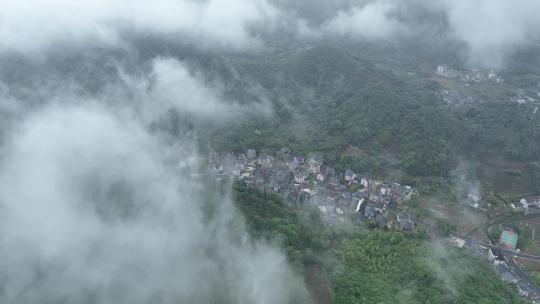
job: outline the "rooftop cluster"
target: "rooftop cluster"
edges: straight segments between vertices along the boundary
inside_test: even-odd
[[[412,187],[393,182],[384,181],[370,178],[367,174],[362,174],[347,170],[343,172],[338,172],[332,167],[325,164],[320,154],[312,153],[307,156],[295,154],[286,146],[272,154],[264,153],[258,154],[254,148],[238,154],[225,153],[221,156],[214,152],[210,153],[208,159],[208,171],[218,179],[228,174],[244,182],[250,187],[255,187],[265,191],[277,193],[288,199],[293,206],[316,206],[321,212],[327,223],[335,223],[343,221],[345,217],[352,217],[359,221],[367,221],[382,227],[395,228],[403,230],[411,230],[415,227],[408,214],[400,212],[397,208],[401,203],[417,193]]]

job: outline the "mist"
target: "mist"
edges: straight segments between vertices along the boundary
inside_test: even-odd
[[[340,11],[336,17],[329,21],[326,26],[326,30],[332,33],[367,39],[381,39],[390,37],[396,35],[400,28],[399,22],[388,17],[388,14],[397,7],[394,3],[380,1],[366,4],[363,8],[355,7],[348,11]]]
[[[257,48],[260,44],[251,27],[272,18],[275,13],[272,7],[264,0],[237,0],[233,1],[215,0],[210,1],[172,0],[161,0],[152,2],[115,0],[111,1],[89,1],[41,0],[23,3],[15,0],[8,0],[0,2],[0,52],[18,52],[31,56],[63,46],[71,48],[98,46],[118,48],[129,48],[129,34],[171,35],[193,41],[202,47],[215,48],[224,48],[236,50]]]
[[[166,145],[131,119],[115,115],[99,106],[49,106],[51,107],[29,116],[6,142],[1,164],[0,185],[1,218],[0,229],[1,256],[0,297],[3,303],[181,303],[288,303],[306,295],[302,283],[288,266],[285,256],[276,248],[250,239],[228,196],[224,194],[218,203],[216,214],[208,221],[202,214],[201,185],[181,174],[174,165],[166,161],[166,155],[174,155],[177,160],[193,160],[194,147],[188,140],[173,146]]]
[[[345,38],[360,41],[374,41],[396,42],[417,39],[428,46],[436,46],[441,38],[446,46],[462,45],[462,51],[459,55],[464,55],[464,60],[467,65],[485,68],[503,69],[508,58],[517,48],[535,45],[540,39],[540,22],[536,15],[540,8],[540,2],[533,0],[524,0],[514,1],[494,0],[463,1],[443,0],[432,1],[420,0],[399,1],[393,0],[374,0],[370,1],[340,1],[325,5],[315,3],[308,11],[315,11],[309,14],[303,13],[297,4],[297,18],[305,22],[299,22],[299,33],[305,36],[341,35]]]
[[[535,43],[540,36],[540,22],[535,13],[540,10],[540,2],[532,0],[506,1],[501,0],[489,1],[443,1],[442,7],[447,10],[448,18],[452,34],[467,44],[471,63],[483,66],[500,67],[504,64],[504,60],[515,48],[529,45]]]
[[[425,45],[435,45],[442,39],[447,46],[462,45],[460,54],[468,65],[486,68],[503,69],[508,57],[517,49],[537,44],[540,38],[540,22],[535,14],[540,8],[540,4],[534,0],[521,0],[509,2],[502,0],[479,0],[475,1],[459,0],[408,0],[325,1],[241,0],[228,1],[220,0],[197,1],[187,0],[161,0],[148,4],[141,1],[85,1],[41,0],[28,3],[12,0],[0,2],[0,54],[22,54],[35,60],[59,49],[83,49],[88,47],[133,50],[133,39],[140,36],[159,37],[164,41],[173,42],[181,40],[200,49],[227,52],[258,52],[270,46],[265,34],[278,35],[291,32],[298,39],[338,35],[351,40],[396,42],[419,38]]]
[[[460,159],[457,166],[451,173],[451,175],[457,197],[461,202],[471,203],[475,203],[481,200],[482,198],[481,184],[476,175],[476,169],[473,164],[463,159]]]
[[[4,0],[0,5],[0,65],[7,68],[0,72],[0,269],[0,303],[310,303],[310,297],[300,276],[293,271],[279,245],[252,239],[230,197],[230,187],[220,190],[191,175],[200,171],[200,154],[193,134],[178,133],[173,138],[157,124],[172,110],[192,121],[224,126],[232,120],[251,115],[272,115],[269,104],[255,100],[247,106],[227,95],[227,85],[196,63],[155,50],[142,57],[131,39],[150,35],[161,41],[171,39],[184,46],[197,41],[201,50],[250,51],[262,45],[250,27],[272,15],[272,8],[263,1],[224,2],[162,1],[149,6],[141,2],[73,2],[49,0],[31,4]],[[187,166],[178,168],[179,161]]]
[[[230,183],[219,189],[199,176],[204,162],[199,149],[214,149],[206,136],[216,129],[227,131],[230,126],[243,128],[242,121],[250,119],[264,126],[283,118],[284,130],[296,136],[286,144],[305,139],[318,131],[302,107],[318,107],[303,101],[341,98],[333,93],[319,98],[312,90],[339,75],[318,70],[308,69],[328,56],[340,56],[346,52],[321,52],[321,58],[305,56],[310,47],[329,44],[338,48],[366,44],[397,45],[406,42],[414,45],[456,49],[465,66],[504,70],[507,59],[517,49],[536,44],[540,36],[540,22],[535,13],[540,10],[539,1],[467,0],[333,0],[159,0],[150,2],[138,0],[37,0],[28,2],[0,0],[0,269],[0,303],[119,303],[309,303],[311,299],[301,276],[291,267],[279,244],[252,238],[232,200]],[[481,185],[464,165],[451,174],[461,201],[481,199]],[[236,146],[259,144],[272,133],[252,130],[259,137]],[[268,146],[281,144],[281,139],[270,138]],[[284,117],[276,118],[274,108],[281,108]],[[357,60],[348,54],[344,65]],[[227,132],[214,135],[223,141]]]

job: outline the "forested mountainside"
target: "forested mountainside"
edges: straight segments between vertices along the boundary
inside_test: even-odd
[[[113,86],[117,90],[127,85],[121,73],[143,74],[151,67],[151,58],[159,52],[175,57],[200,70],[200,76],[209,84],[222,82],[223,97],[231,102],[269,107],[262,112],[272,112],[272,116],[246,115],[227,128],[219,128],[219,121],[204,121],[173,110],[162,117],[158,127],[169,130],[173,135],[195,129],[202,135],[201,142],[206,149],[241,151],[251,147],[272,152],[285,145],[300,151],[321,152],[337,166],[352,166],[359,170],[387,174],[394,170],[401,170],[412,176],[446,176],[455,168],[457,158],[464,157],[473,160],[501,159],[510,162],[520,162],[524,167],[536,168],[540,149],[540,118],[533,114],[535,104],[520,104],[510,101],[518,89],[538,88],[539,77],[534,73],[540,64],[535,56],[526,67],[519,62],[530,60],[530,52],[516,59],[515,68],[507,71],[503,76],[506,82],[500,86],[482,82],[468,87],[434,75],[438,64],[453,61],[451,56],[426,54],[400,46],[346,43],[338,41],[329,41],[310,44],[293,44],[286,50],[278,48],[249,56],[242,55],[205,53],[188,46],[168,46],[163,49],[151,39],[138,41],[140,51],[136,55],[107,54],[108,60],[103,62],[103,53],[83,53],[70,56],[58,55],[45,64],[20,62],[16,58],[2,62],[2,67],[14,72],[2,75],[5,84],[22,82],[52,84],[57,79],[69,74],[78,85],[70,88],[81,95],[108,94]],[[441,90],[452,90],[478,101],[461,107],[449,107],[441,95]],[[10,93],[24,98],[29,92],[18,86],[12,86]],[[82,60],[87,63],[82,74],[80,65],[72,64]],[[128,70],[117,70],[119,64],[125,65]],[[31,77],[26,76],[30,70],[36,70]],[[252,107],[251,112],[261,114]]]
[[[540,115],[540,0],[105,0],[0,0],[0,304],[177,304],[345,304],[444,303],[517,304],[540,301]]]
[[[321,151],[338,166],[352,166],[359,171],[382,172],[399,169],[413,176],[446,176],[455,168],[457,159],[464,156],[473,160],[500,159],[519,162],[533,167],[540,151],[540,117],[532,115],[535,106],[530,104],[517,104],[509,100],[515,90],[508,84],[493,88],[488,85],[478,84],[473,88],[466,88],[473,97],[483,101],[459,108],[448,107],[439,93],[447,85],[434,75],[435,62],[427,62],[419,58],[398,63],[372,61],[367,50],[336,45],[319,45],[298,50],[291,54],[280,54],[265,58],[233,60],[234,69],[241,78],[256,79],[273,104],[277,119],[254,119],[227,130],[220,130],[215,133],[213,143],[223,148],[238,151],[252,147],[273,152],[282,146],[289,146],[298,151]]]
[[[362,303],[524,303],[509,286],[500,281],[486,261],[472,255],[464,249],[449,248],[445,245],[430,242],[426,234],[422,231],[411,234],[375,228],[359,227],[352,225],[344,227],[324,227],[317,210],[291,211],[281,197],[246,188],[241,182],[234,185],[235,203],[245,216],[250,232],[257,238],[278,242],[284,249],[292,265],[308,282],[312,294],[317,296],[315,303],[335,303],[339,304]]]

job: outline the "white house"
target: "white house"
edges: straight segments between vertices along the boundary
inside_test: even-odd
[[[439,65],[436,70],[437,73],[446,73],[448,70],[448,66],[443,64],[444,65]]]
[[[315,174],[320,173],[321,169],[322,162],[320,157],[318,156],[312,156],[314,157],[310,157],[308,161],[308,170],[311,174]]]
[[[369,186],[369,181],[366,177],[362,177],[361,180],[361,185],[366,188],[370,187]]]
[[[464,247],[466,243],[465,240],[456,237],[452,237],[448,239],[448,241],[449,245],[460,248],[462,248]]]
[[[297,183],[301,183],[305,182],[308,176],[309,175],[305,172],[297,172],[294,176],[296,184]]]

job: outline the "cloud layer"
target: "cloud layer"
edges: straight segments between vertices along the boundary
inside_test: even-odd
[[[338,15],[329,21],[326,25],[325,29],[330,32],[353,37],[369,39],[377,39],[388,38],[396,33],[400,29],[400,25],[398,21],[390,17],[391,12],[396,9],[396,4],[388,1],[378,1],[369,3],[362,7],[354,7],[348,11],[339,11]]]
[[[50,107],[28,117],[15,134],[5,143],[0,172],[0,268],[0,302],[6,303],[216,303],[292,303],[307,295],[301,283],[290,270],[282,253],[267,245],[250,241],[229,199],[223,196],[211,221],[205,219],[201,211],[203,201],[198,190],[199,185],[178,172],[175,167],[165,162],[164,155],[175,155],[177,160],[192,159],[190,142],[168,148],[133,121],[116,116],[99,107]]]
[[[65,48],[107,47],[130,49],[130,39],[139,36],[154,36],[176,42],[180,41],[194,45],[199,48],[240,51],[257,50],[266,43],[263,33],[295,32],[300,37],[323,37],[327,35],[341,35],[347,39],[380,40],[409,39],[415,35],[421,35],[426,42],[443,36],[450,41],[458,41],[465,44],[470,63],[485,66],[501,66],[505,57],[518,47],[537,42],[540,36],[540,22],[535,13],[540,10],[540,3],[535,0],[506,1],[502,0],[438,0],[434,1],[422,0],[399,1],[395,0],[337,1],[311,1],[299,0],[294,2],[281,0],[158,0],[151,3],[140,0],[129,1],[125,0],[96,1],[38,0],[28,2],[5,0],[0,3],[0,53],[13,52],[34,56],[43,52]],[[443,33],[439,28],[442,23],[445,27]]]
[[[471,63],[485,66],[498,67],[504,64],[504,57],[508,55],[517,47],[524,46],[537,42],[540,37],[540,20],[537,14],[540,9],[540,2],[533,0],[519,0],[515,1],[495,0],[478,0],[474,1],[460,0],[441,0],[442,7],[447,13],[450,29],[454,37],[465,42],[468,46]]]
[[[138,77],[124,74],[122,78],[127,86],[129,95],[135,97],[143,107],[142,111],[150,115],[149,119],[154,119],[168,109],[174,109],[181,113],[204,119],[209,119],[220,122],[226,121],[232,118],[238,118],[247,114],[268,115],[272,112],[270,105],[262,101],[247,105],[241,105],[233,100],[227,100],[224,96],[224,88],[222,84],[206,81],[201,74],[191,70],[185,63],[172,58],[159,57],[152,60],[152,68],[149,74]]]
[[[447,43],[460,42],[466,46],[464,52],[468,57],[468,63],[485,67],[499,68],[503,66],[505,57],[509,55],[517,48],[537,43],[540,39],[540,19],[535,15],[540,9],[540,2],[533,0],[506,1],[502,0],[438,0],[434,1],[420,0],[399,1],[395,0],[371,0],[358,3],[345,2],[333,7],[334,13],[316,14],[325,16],[317,25],[306,26],[306,21],[298,21],[300,32],[311,37],[321,35],[341,35],[346,39],[377,40],[389,40],[418,38],[428,43],[442,37],[446,39]]]
[[[275,13],[272,6],[264,0],[210,0],[206,1],[186,0],[159,0],[150,2],[138,0],[100,0],[96,1],[86,0],[79,1],[59,0],[39,0],[28,2],[13,0],[0,1],[0,51],[11,51],[32,54],[57,48],[60,44],[66,47],[85,46],[127,47],[126,39],[131,34],[143,34],[170,35],[175,38],[186,38],[200,46],[209,47],[221,47],[236,49],[256,48],[260,43],[251,30],[253,26],[272,18]]]
[[[209,203],[216,204],[213,215],[203,214],[203,207],[210,202],[202,196],[213,189],[203,189],[201,183],[175,165],[182,161],[193,173],[200,164],[192,138],[178,135],[173,140],[153,125],[172,110],[192,120],[223,123],[251,112],[269,114],[268,106],[259,104],[245,106],[225,97],[225,87],[217,80],[210,80],[201,71],[181,60],[152,54],[153,59],[128,59],[124,61],[109,52],[90,58],[83,56],[68,59],[77,67],[65,67],[51,60],[62,60],[52,56],[43,62],[30,60],[27,56],[52,52],[78,53],[77,45],[86,47],[131,48],[126,38],[135,31],[174,35],[191,41],[197,35],[203,47],[248,49],[259,43],[248,28],[265,9],[263,3],[237,1],[247,9],[237,11],[223,1],[161,1],[157,7],[144,7],[141,2],[112,1],[105,3],[45,1],[39,3],[55,13],[43,13],[39,8],[13,2],[2,2],[0,30],[0,52],[21,54],[22,68],[2,62],[5,66],[14,67],[16,78],[3,71],[0,86],[0,242],[0,303],[298,303],[310,300],[303,283],[290,268],[285,255],[278,247],[252,240],[246,231],[241,217],[226,193]],[[183,11],[192,20],[172,19],[176,9]],[[117,11],[132,6],[118,18]],[[79,19],[73,17],[78,10],[84,11]],[[27,24],[22,16],[36,18]],[[53,16],[51,23],[37,24]]]
[[[140,60],[133,39],[151,37],[164,42],[162,50],[174,44],[190,44],[195,50],[260,51],[264,45],[272,46],[272,40],[262,33],[280,34],[282,30],[299,40],[335,38],[364,41],[392,41],[422,35],[427,42],[439,36],[463,43],[470,64],[499,68],[514,49],[534,42],[540,35],[539,2],[535,0],[445,0],[299,1],[294,3],[281,0],[158,0],[150,2],[139,0],[41,0],[29,1],[0,0],[0,64],[11,68],[0,72],[0,270],[0,303],[297,303],[306,298],[305,288],[288,266],[284,254],[274,247],[250,239],[229,198],[224,194],[214,214],[209,219],[202,211],[201,183],[191,179],[173,164],[183,161],[194,171],[197,164],[196,147],[190,138],[177,137],[172,145],[149,127],[171,109],[187,117],[205,122],[226,121],[254,113],[268,114],[270,107],[264,103],[246,106],[228,98],[225,85],[207,77],[188,61],[155,51]],[[84,56],[48,58],[49,53],[77,53],[103,51],[90,60]],[[133,61],[117,62],[118,54],[136,57]],[[434,20],[440,20],[436,31],[430,31]],[[410,12],[416,12],[425,18],[410,18]],[[110,79],[99,73],[112,70]],[[46,59],[35,64],[32,59],[41,57]],[[11,57],[21,61],[7,65]]]

